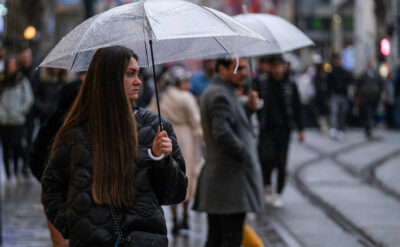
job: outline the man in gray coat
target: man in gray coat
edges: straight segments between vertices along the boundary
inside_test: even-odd
[[[258,95],[250,93],[249,99],[244,106],[238,99],[235,90],[242,86],[243,82],[247,75],[247,64],[245,59],[240,59],[236,75],[234,72],[237,60],[230,58],[218,60],[216,67],[218,74],[214,77],[211,85],[206,89],[201,100],[201,118],[206,146],[206,161],[200,176],[193,209],[208,213],[208,232],[207,247],[219,247],[224,246],[239,247],[241,243],[244,223],[246,212],[263,212],[263,191],[262,174],[258,158],[255,133],[247,115],[258,106]]]

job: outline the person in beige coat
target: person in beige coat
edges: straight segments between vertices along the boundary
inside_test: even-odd
[[[189,92],[190,84],[190,75],[183,67],[175,66],[168,70],[161,78],[167,85],[165,92],[161,95],[160,104],[161,114],[171,122],[174,128],[182,154],[186,164],[186,173],[189,182],[187,196],[183,204],[184,213],[182,222],[178,223],[177,209],[176,205],[171,207],[173,214],[173,234],[178,233],[180,229],[189,229],[188,222],[188,208],[189,200],[194,197],[194,193],[196,189],[197,179],[199,173],[202,160],[201,156],[202,132],[200,121],[200,113],[198,105],[194,96]],[[157,111],[155,99],[154,97],[148,108],[156,113]]]

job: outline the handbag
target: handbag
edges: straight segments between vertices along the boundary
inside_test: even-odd
[[[117,239],[113,247],[168,247],[168,239],[166,235],[140,231],[135,231],[130,234],[127,238],[124,237],[117,219],[117,218],[114,206],[109,206],[113,220],[113,224],[117,235]]]

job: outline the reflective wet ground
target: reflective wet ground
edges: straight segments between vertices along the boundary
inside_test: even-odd
[[[285,203],[284,207],[279,209],[268,206],[265,213],[258,215],[250,214],[246,220],[260,236],[266,246],[384,246],[400,246],[400,178],[400,132],[378,131],[373,139],[367,140],[361,130],[348,130],[343,141],[333,140],[310,129],[306,134],[306,143],[299,144],[294,134],[290,149],[288,169],[289,180],[283,198]],[[40,201],[40,184],[33,179],[19,183],[12,181],[8,184],[4,183],[3,167],[1,164],[2,220],[3,246],[22,247],[44,247],[51,246],[47,226]],[[206,216],[200,213],[190,212],[190,231],[182,231],[177,235],[169,234],[170,247],[197,247],[204,246],[207,232]],[[171,229],[171,214],[169,208],[164,207],[168,226]]]

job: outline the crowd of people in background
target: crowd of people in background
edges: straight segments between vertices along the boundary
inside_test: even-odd
[[[369,138],[373,137],[372,130],[374,126],[382,128],[400,128],[399,113],[400,109],[399,84],[400,80],[399,71],[399,65],[386,75],[381,75],[376,63],[371,59],[367,59],[365,69],[359,76],[354,74],[343,66],[343,61],[339,54],[332,57],[332,66],[328,65],[318,55],[313,57],[313,66],[308,69],[307,72],[299,76],[299,87],[305,86],[306,90],[299,90],[302,100],[304,111],[303,117],[307,127],[318,127],[322,133],[328,134],[332,138],[342,141],[344,140],[344,130],[349,127],[360,127],[364,128],[365,135]]]
[[[1,129],[0,133],[3,150],[3,161],[6,174],[6,186],[11,182],[14,176],[19,183],[25,179],[29,179],[30,175],[27,159],[29,151],[31,147],[37,131],[57,109],[57,103],[60,92],[63,86],[67,84],[70,80],[68,71],[59,69],[45,68],[36,69],[36,65],[34,62],[31,48],[27,47],[21,47],[15,55],[7,54],[7,50],[3,46],[0,53],[1,66],[0,77],[0,119]]]
[[[188,180],[188,193],[182,205],[183,210],[178,210],[179,205],[171,206],[173,218],[173,233],[178,234],[181,229],[189,229],[189,216],[190,202],[194,201],[194,209],[208,213],[209,230],[208,246],[217,246],[222,241],[235,245],[246,238],[245,212],[261,212],[264,203],[278,208],[283,206],[282,194],[285,186],[287,156],[293,128],[297,130],[298,141],[305,141],[304,128],[315,127],[330,138],[345,142],[345,132],[348,127],[362,127],[367,138],[373,138],[373,127],[400,128],[400,63],[384,78],[371,58],[366,63],[366,69],[359,75],[355,75],[344,66],[340,55],[334,54],[330,63],[325,62],[319,54],[312,57],[312,65],[300,72],[294,70],[284,56],[274,55],[257,58],[257,70],[248,72],[246,59],[239,59],[237,74],[233,72],[236,65],[236,59],[208,59],[203,61],[201,70],[193,71],[183,63],[170,63],[157,67],[157,75],[160,91],[161,114],[170,121],[174,129],[185,161]],[[0,48],[0,133],[5,174],[8,184],[15,179],[19,183],[29,178],[31,172],[40,182],[53,140],[75,98],[86,73],[72,74],[66,70],[51,68],[37,68],[30,47],[22,47],[15,56],[7,53],[5,48]],[[149,70],[143,69],[139,75],[143,84],[140,90],[141,97],[136,101],[137,106],[156,112],[153,79]],[[54,229],[53,241],[63,241],[62,236]],[[223,233],[224,226],[227,231],[244,238],[232,238]],[[226,168],[230,166],[235,167],[231,172]],[[276,169],[276,179],[271,178]]]

